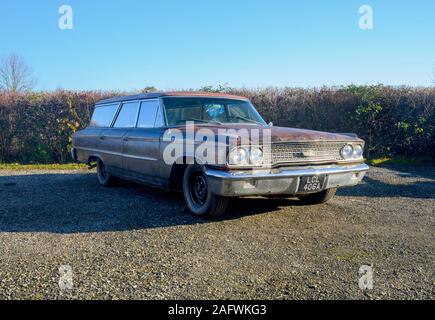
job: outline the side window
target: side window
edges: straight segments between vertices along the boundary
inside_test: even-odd
[[[118,104],[110,104],[112,105],[96,106],[90,123],[90,126],[95,127],[110,127],[111,124],[116,112],[118,108]]]
[[[155,100],[152,100],[148,101],[143,101],[141,104],[137,128],[146,128],[153,127],[156,125],[160,127],[161,123],[157,123],[156,118],[157,113],[158,109],[158,102]]]
[[[157,112],[155,124],[155,127],[159,127],[164,126],[165,122],[164,124],[164,119],[162,110],[160,106],[157,107]]]
[[[115,123],[113,128],[130,128],[135,127],[136,123],[136,119],[139,106],[139,102],[127,102],[122,104],[122,106]]]

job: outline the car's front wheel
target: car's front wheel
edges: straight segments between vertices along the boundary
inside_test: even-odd
[[[299,199],[305,204],[310,204],[308,205],[315,204],[319,204],[324,203],[332,199],[336,193],[337,189],[338,188],[332,188],[320,192],[301,196],[299,196]]]
[[[106,168],[102,160],[99,159],[97,162],[97,177],[100,184],[104,186],[108,186],[112,185],[114,181],[114,177],[111,174],[107,172]]]
[[[183,182],[183,192],[186,204],[189,210],[195,215],[205,217],[216,217],[221,215],[225,212],[228,202],[228,197],[220,196],[212,193],[208,184],[207,178],[204,172],[204,168],[197,164],[187,166],[184,173]]]

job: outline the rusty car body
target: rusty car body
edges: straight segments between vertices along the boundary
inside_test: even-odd
[[[338,187],[351,186],[360,182],[368,169],[363,157],[364,141],[351,134],[339,134],[292,128],[277,127],[265,122],[247,98],[225,94],[184,92],[163,92],[112,98],[97,102],[90,126],[73,134],[72,156],[76,161],[89,164],[96,163],[98,181],[103,185],[110,185],[116,177],[169,190],[182,191],[188,208],[193,214],[201,216],[216,216],[225,212],[229,197],[254,196],[281,196],[297,197],[306,204],[318,204],[330,200]],[[194,152],[204,140],[193,138],[193,151],[184,150],[170,161],[164,160],[165,151],[175,140],[164,138],[176,130],[181,133],[183,144],[188,140],[186,125],[192,122],[194,134],[206,129],[216,135],[216,142],[222,135],[223,128],[231,132],[218,146],[224,150],[224,159],[213,163]],[[244,145],[236,133],[241,129],[259,129],[263,137],[268,131],[269,143],[259,146]]]

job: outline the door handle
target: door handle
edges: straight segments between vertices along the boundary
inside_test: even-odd
[[[101,140],[104,140],[105,138],[104,134],[103,136],[102,134],[100,137]]]
[[[128,137],[124,137],[123,140],[124,141],[128,141],[130,139]]]

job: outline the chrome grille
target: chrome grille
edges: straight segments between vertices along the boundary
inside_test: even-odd
[[[286,142],[282,143],[272,143],[271,147],[272,149],[270,155],[272,164],[290,162],[304,162],[308,161],[311,162],[336,161],[343,160],[340,153],[341,148],[347,143],[341,142]]]

